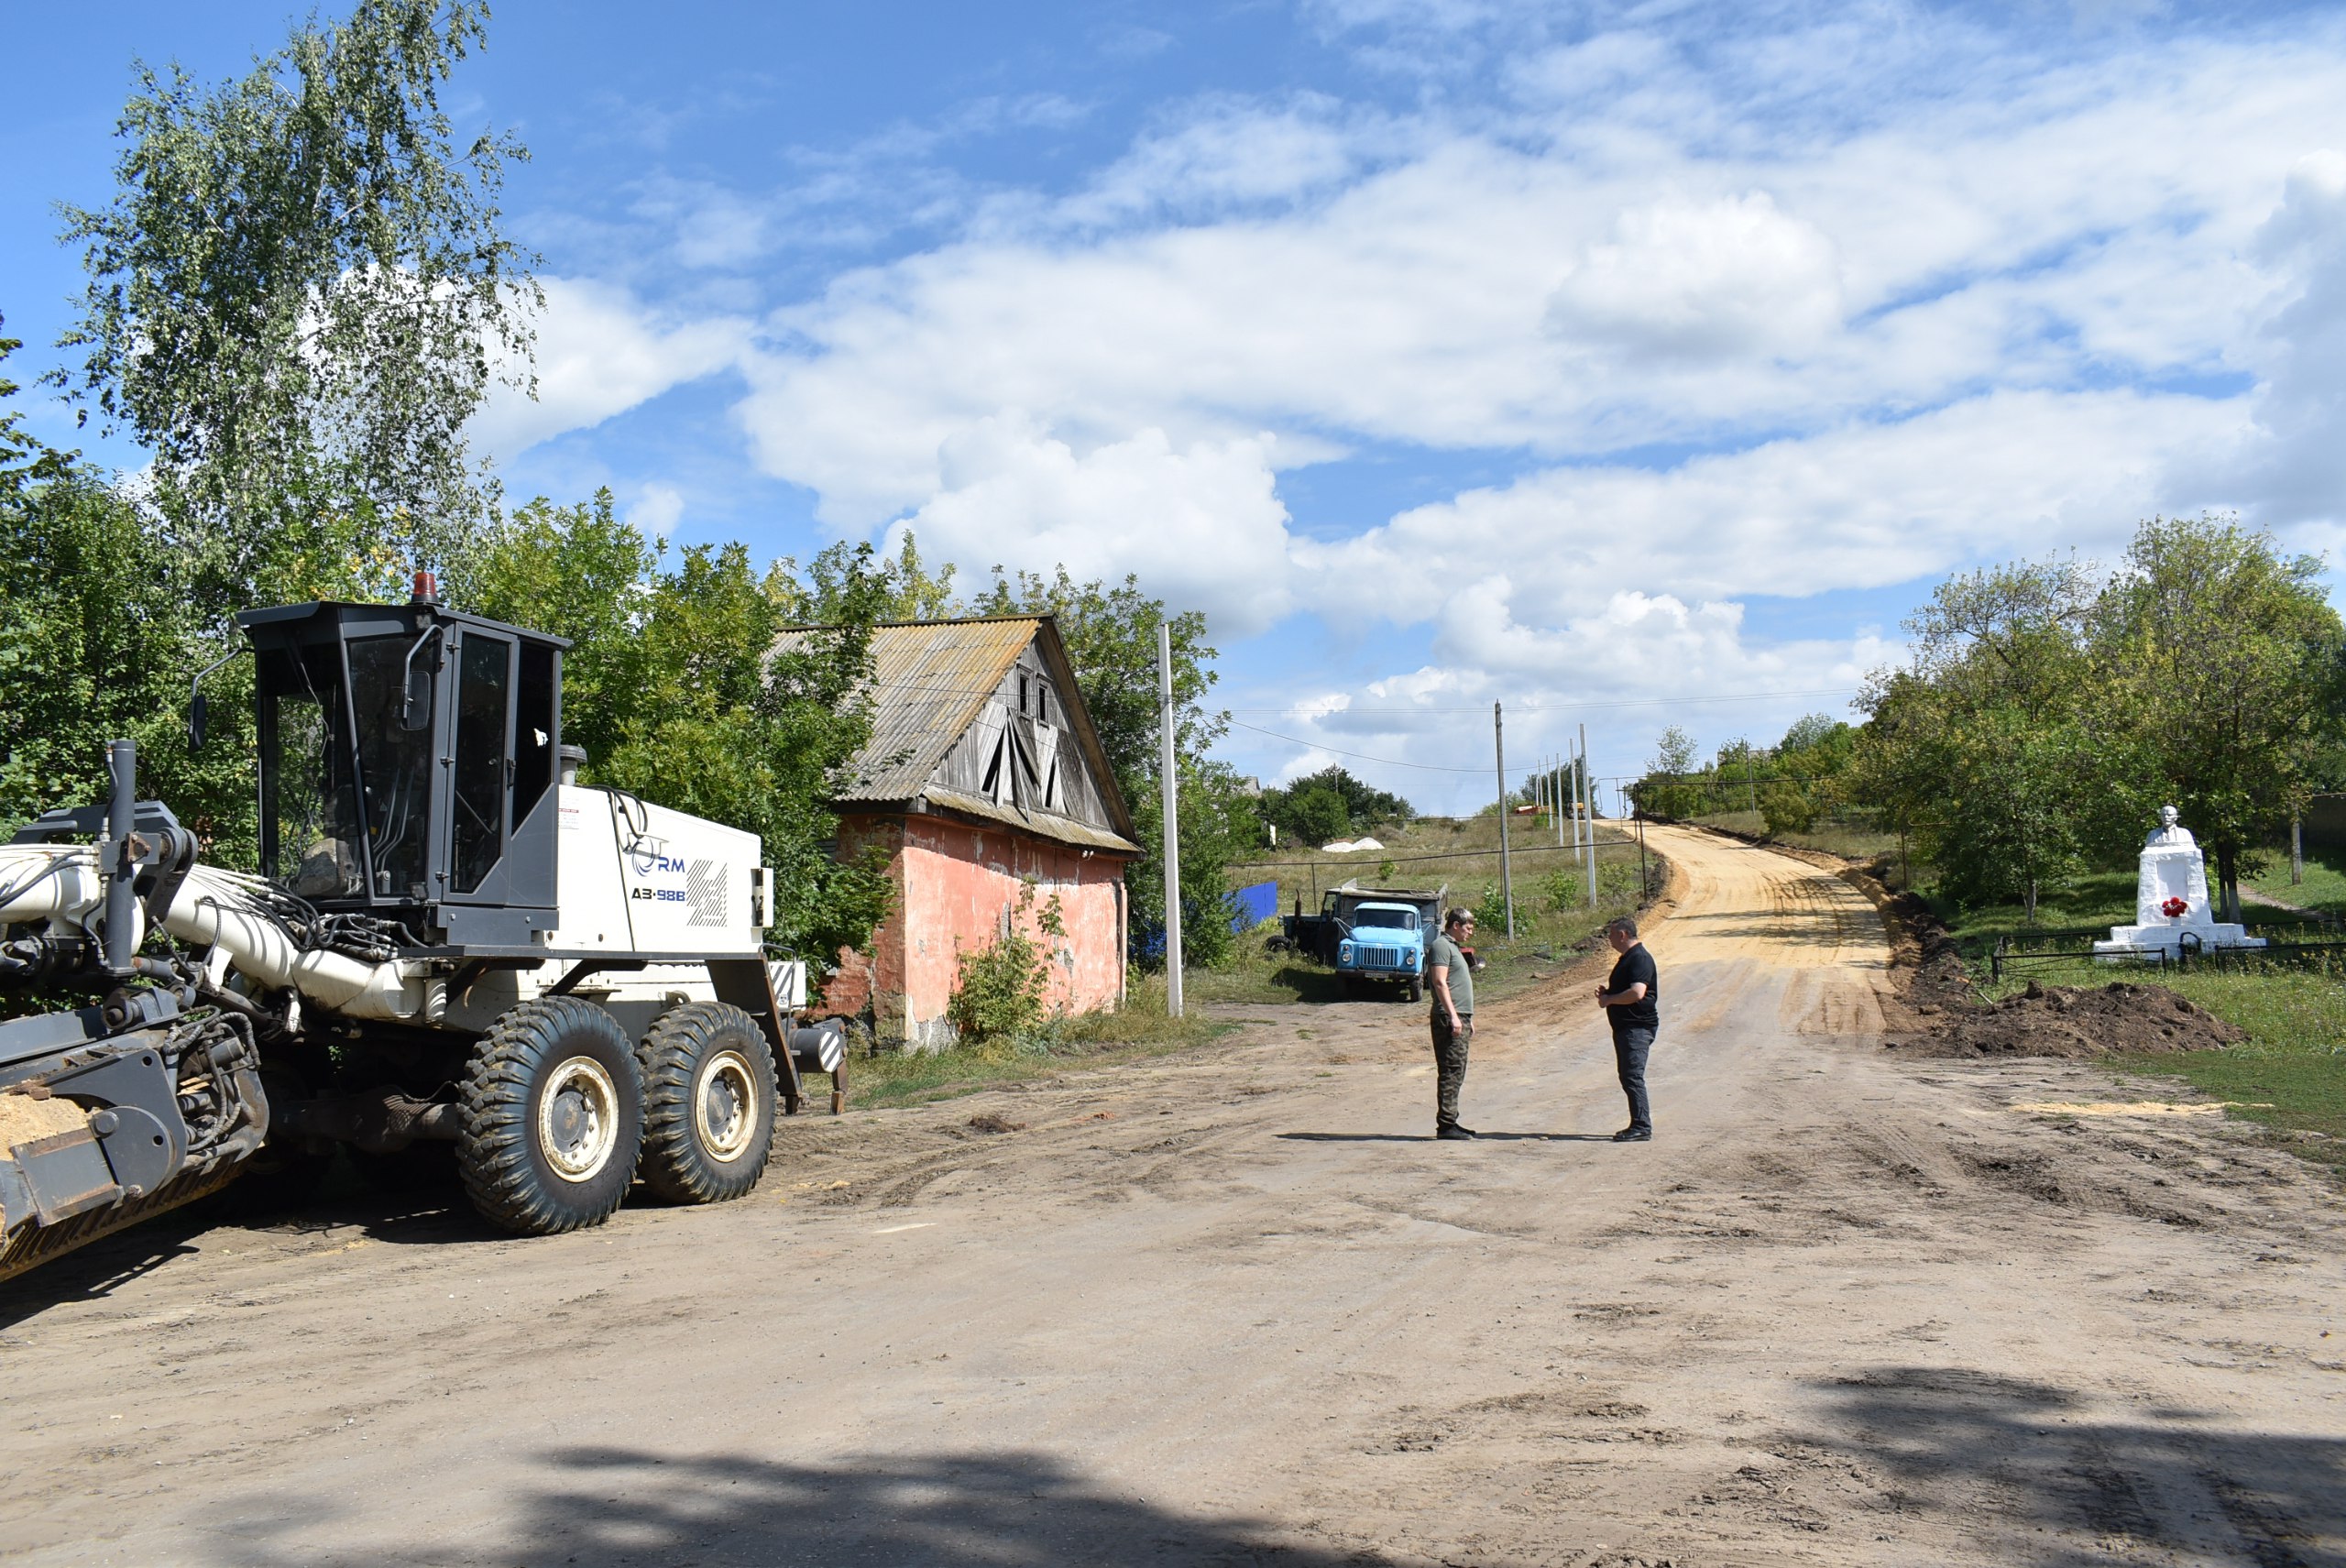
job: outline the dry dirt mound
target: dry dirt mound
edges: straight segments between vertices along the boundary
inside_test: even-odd
[[[2115,981],[2100,988],[2029,985],[2024,992],[1991,1004],[1981,1000],[1951,936],[1919,900],[1907,894],[1891,902],[1892,914],[1906,926],[1920,948],[1903,992],[1911,1025],[1888,1036],[1885,1047],[1914,1058],[2033,1057],[2072,1058],[2219,1048],[2243,1039],[2243,1033],[2165,987]]]

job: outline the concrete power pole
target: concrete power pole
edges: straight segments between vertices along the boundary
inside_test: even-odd
[[[1175,755],[1175,721],[1169,624],[1160,621],[1158,641],[1160,715],[1160,787],[1163,819],[1165,936],[1168,1014],[1177,1018],[1184,1015],[1178,812],[1178,784]]]
[[[1588,819],[1586,840],[1586,886],[1589,906],[1595,908],[1597,903],[1595,836],[1593,790],[1587,771],[1585,725],[1578,726],[1578,744],[1579,755],[1577,767],[1583,806]]]
[[[1551,774],[1551,796],[1557,807],[1553,821],[1557,847],[1564,847],[1567,842],[1564,817],[1564,795],[1565,792],[1563,757],[1559,753],[1553,761],[1553,771]]]
[[[1504,759],[1503,719],[1502,704],[1494,701],[1495,758],[1498,795],[1497,803],[1502,867],[1502,894],[1506,907],[1506,922],[1507,937],[1511,941],[1515,936],[1509,845],[1509,808]]]

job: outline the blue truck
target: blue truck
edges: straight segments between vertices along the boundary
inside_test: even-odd
[[[1294,949],[1311,955],[1343,976],[1348,987],[1373,983],[1398,988],[1407,1002],[1422,998],[1425,947],[1441,927],[1447,889],[1425,890],[1364,888],[1350,881],[1324,894],[1320,913],[1307,916],[1299,903],[1294,913],[1283,918],[1283,936]]]

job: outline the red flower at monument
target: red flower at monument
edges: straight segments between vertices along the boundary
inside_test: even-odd
[[[2186,900],[2179,896],[2169,896],[2160,906],[2163,913],[2169,918],[2179,918],[2188,911],[2189,905]]]

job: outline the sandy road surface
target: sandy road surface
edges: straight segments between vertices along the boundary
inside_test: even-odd
[[[1825,872],[1760,850],[1684,833],[1669,844],[1689,881],[1655,938],[1664,1009],[1651,1146],[1604,1142],[1623,1117],[1598,1020],[1578,979],[1487,1013],[1466,1101],[1481,1143],[1430,1143],[1431,1078],[1414,1009],[1372,1003],[1275,1011],[1212,1054],[925,1109],[795,1123],[760,1194],[714,1211],[629,1210],[604,1230],[542,1243],[489,1239],[459,1214],[345,1210],[302,1229],[164,1228],[66,1260],[0,1297],[0,1543],[31,1563],[2346,1563],[2346,1365],[2338,1200],[2208,1116],[2084,1116],[2063,1125],[2015,1106],[2142,1099],[2074,1066],[1898,1064],[1874,1042],[1886,949],[1869,905]]]

